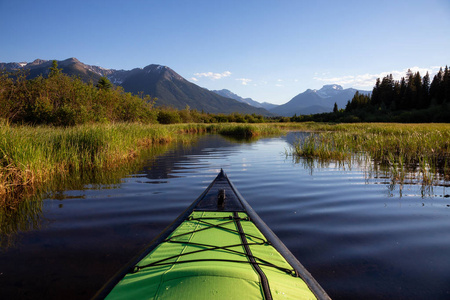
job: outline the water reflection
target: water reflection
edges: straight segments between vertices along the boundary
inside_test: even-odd
[[[192,172],[190,166],[194,166],[198,173],[203,169],[210,168],[211,164],[208,160],[220,159],[237,153],[242,145],[251,145],[250,139],[236,139],[228,137],[223,137],[216,135],[208,135],[203,138],[199,138],[192,145],[178,145],[172,149],[150,161],[147,161],[142,169],[142,173],[146,178],[157,181],[161,179],[171,179],[184,177],[183,170],[188,170]]]
[[[3,249],[14,246],[16,240],[15,238],[17,233],[21,231],[21,232],[38,229],[42,218],[42,202],[40,197],[33,197],[19,202],[12,207],[10,206],[4,206],[0,207],[0,250]]]
[[[60,201],[82,199],[86,199],[86,192],[90,190],[113,190],[120,189],[125,178],[139,178],[136,183],[157,184],[167,184],[167,179],[181,178],[183,169],[186,169],[187,164],[196,165],[197,170],[202,168],[198,161],[206,156],[211,157],[214,151],[218,157],[234,154],[232,149],[216,152],[218,148],[236,147],[241,144],[250,144],[258,139],[252,138],[242,139],[226,138],[215,135],[209,136],[205,140],[204,135],[194,135],[187,139],[165,145],[157,145],[145,151],[133,161],[126,165],[106,169],[96,169],[73,171],[62,176],[58,176],[45,186],[45,190],[32,190],[28,193],[22,192],[19,198],[15,199],[9,205],[0,207],[0,249],[5,249],[16,246],[17,237],[19,233],[34,230],[39,230],[45,217],[43,213],[43,199],[52,199]],[[59,203],[58,208],[64,208],[63,203]],[[140,174],[135,174],[136,170],[140,170]],[[209,167],[205,165],[203,169]]]
[[[0,249],[5,249],[16,246],[17,238],[19,233],[40,229],[42,222],[46,218],[43,214],[43,199],[52,199],[60,201],[71,199],[86,199],[85,191],[92,190],[119,189],[125,177],[139,167],[171,149],[173,145],[159,145],[143,152],[141,156],[129,164],[106,169],[96,169],[73,171],[68,174],[57,176],[43,187],[32,190],[28,193],[21,192],[18,197],[10,200],[10,205],[4,205],[0,206]],[[64,208],[63,204],[59,203],[59,208]],[[75,196],[72,191],[76,191]]]

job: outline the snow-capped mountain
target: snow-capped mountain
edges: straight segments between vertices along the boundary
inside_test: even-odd
[[[336,84],[324,85],[321,89],[317,90],[309,89],[304,92],[299,94],[286,103],[270,110],[272,113],[283,116],[303,115],[327,112],[332,112],[335,102],[338,106],[338,108],[344,108],[348,101],[352,99],[357,90],[358,91],[363,94],[370,94],[370,91],[364,91],[351,88],[345,89],[341,86]]]

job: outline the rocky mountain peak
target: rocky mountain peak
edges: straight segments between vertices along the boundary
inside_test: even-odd
[[[40,65],[47,62],[49,60],[36,59],[28,65],[33,66],[35,66]]]
[[[335,84],[331,84],[329,85],[324,85],[320,90],[324,91],[333,90],[343,90],[343,87],[339,85]]]

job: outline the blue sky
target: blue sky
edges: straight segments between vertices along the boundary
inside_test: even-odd
[[[371,90],[377,78],[392,73],[398,80],[410,68],[416,71],[435,73],[438,67],[450,64],[450,0],[404,0],[352,1],[320,0],[316,1],[288,0],[251,0],[129,1],[76,1],[0,0],[0,62],[30,62],[37,58],[59,60],[74,57],[85,63],[110,68],[127,70],[152,64],[160,64],[168,66],[190,81],[209,89],[228,89],[243,97],[250,97],[255,100],[282,104],[309,88],[318,89],[325,84],[337,83],[343,86]]]

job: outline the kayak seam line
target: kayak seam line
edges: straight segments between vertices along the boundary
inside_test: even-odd
[[[270,300],[272,300],[272,296],[270,290],[269,282],[267,277],[260,267],[258,263],[256,263],[256,261],[252,253],[246,238],[246,234],[243,230],[242,225],[240,222],[238,213],[234,212],[233,214],[236,220],[235,221],[237,227],[241,238],[242,243],[244,244],[244,248],[247,254],[247,256],[252,266],[257,273],[260,278],[263,291],[265,299]]]

